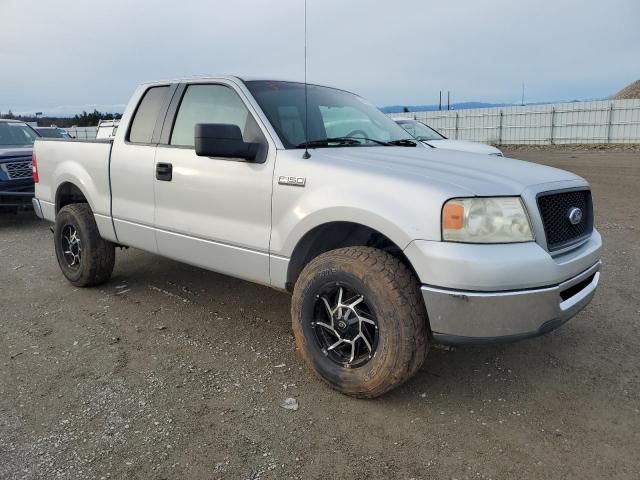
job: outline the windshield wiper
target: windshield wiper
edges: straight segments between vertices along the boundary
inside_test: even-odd
[[[417,144],[415,140],[411,139],[402,139],[398,140],[393,140],[388,142],[389,145],[398,146],[411,147],[415,147]]]
[[[333,137],[322,139],[308,141],[296,145],[295,148],[304,148],[305,146],[314,147],[328,147],[332,143],[338,144],[335,146],[352,145],[361,145],[365,141],[387,146],[392,144],[390,143],[366,137],[351,137],[345,136],[343,137]]]
[[[297,144],[294,148],[304,148],[305,146],[314,147],[320,147],[329,146],[329,143],[334,143],[338,144],[337,146],[349,144],[352,145],[358,145],[362,143],[357,140],[346,137],[336,137],[334,138],[330,138],[311,140]]]

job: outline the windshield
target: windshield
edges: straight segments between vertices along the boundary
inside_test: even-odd
[[[68,134],[64,130],[56,128],[38,128],[37,131],[42,137],[51,138],[68,138]]]
[[[33,129],[26,124],[17,122],[0,122],[0,146],[32,146],[38,135]]]
[[[402,121],[403,120],[396,122],[413,137],[418,140],[422,141],[439,140],[447,139],[446,138],[433,129],[422,123],[414,120],[410,120]]]
[[[408,139],[407,133],[394,122],[375,107],[360,97],[344,91],[315,85],[308,85],[308,138],[305,138],[305,91],[303,83],[273,81],[247,81],[247,86],[270,121],[286,149],[303,148],[307,140],[310,147],[351,146],[381,146]]]

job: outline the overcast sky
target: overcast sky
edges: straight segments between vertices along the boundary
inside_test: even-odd
[[[356,92],[378,105],[437,103],[439,89],[451,90],[452,101],[520,102],[522,81],[526,86],[526,101],[589,99],[607,97],[640,76],[640,0],[378,0],[308,0],[309,63],[308,79],[312,82],[337,86]],[[208,73],[229,73],[243,76],[303,79],[303,0],[0,0],[0,111],[74,113],[83,109],[121,110],[138,82]]]

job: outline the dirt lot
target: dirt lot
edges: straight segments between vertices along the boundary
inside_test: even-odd
[[[49,227],[26,214],[0,218],[0,478],[346,478],[353,479],[376,478],[639,478],[640,470],[640,155],[636,152],[517,151],[519,157],[575,171],[593,183],[598,226],[606,241],[601,288],[591,305],[564,327],[542,338],[506,345],[432,350],[418,376],[395,392],[374,401],[355,400],[337,394],[312,377],[300,363],[291,336],[288,295],[133,250],[119,252],[113,280],[99,289],[75,289],[64,280],[56,264]],[[279,407],[285,397],[295,397],[301,407],[295,412]]]

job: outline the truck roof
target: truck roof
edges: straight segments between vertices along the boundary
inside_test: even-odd
[[[278,81],[298,83],[303,83],[302,81],[280,78],[273,78],[257,76],[244,76],[242,77],[234,75],[222,74],[208,74],[206,75],[195,75],[179,77],[168,79],[150,81],[146,81],[141,84],[145,85],[172,82],[183,82],[197,80],[218,80],[222,79],[236,81]]]
[[[154,81],[147,81],[140,84],[143,86],[150,86],[161,85],[169,83],[179,83],[193,81],[204,81],[227,80],[238,83],[242,83],[250,81],[283,82],[303,84],[304,81],[279,78],[257,77],[245,76],[241,77],[232,75],[220,74],[212,74],[208,75],[199,75],[179,77],[171,79],[167,79]],[[319,86],[326,87],[353,93],[347,90],[340,88],[327,85],[322,85],[310,82],[306,82],[311,86]]]
[[[142,85],[153,85],[171,83],[177,83],[196,80],[221,80],[221,79],[234,81],[238,81],[243,82],[243,79],[239,77],[230,75],[221,75],[212,74],[208,75],[197,75],[180,77],[169,79],[150,81],[143,82]]]

